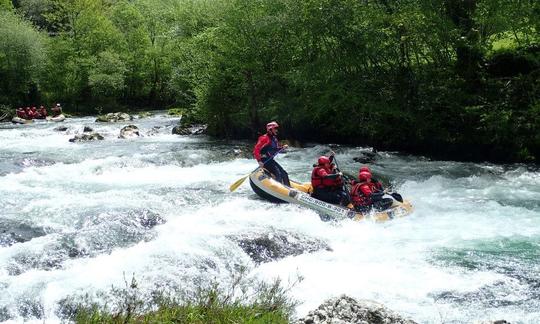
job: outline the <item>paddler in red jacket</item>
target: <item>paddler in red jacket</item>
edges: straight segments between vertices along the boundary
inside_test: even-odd
[[[381,183],[377,181],[373,181],[371,172],[368,167],[362,167],[359,171],[358,182],[353,182],[353,185],[351,189],[351,199],[354,206],[357,211],[364,212],[368,211],[373,208],[377,210],[384,210],[389,208],[393,204],[393,200],[390,198],[382,198],[384,194],[383,188]]]
[[[276,162],[274,158],[279,152],[288,147],[287,145],[280,146],[277,136],[279,126],[277,122],[273,121],[266,124],[266,134],[260,136],[253,150],[253,155],[259,164],[260,167],[265,169],[275,176],[276,181],[290,187],[288,173]]]
[[[337,170],[336,165],[332,163],[334,155],[329,156],[331,157],[323,156],[319,157],[317,162],[314,166],[311,177],[311,182],[313,189],[312,197],[316,198],[323,201],[334,204],[338,204],[345,206],[349,203],[348,195],[344,190],[344,181],[343,183],[342,173]]]

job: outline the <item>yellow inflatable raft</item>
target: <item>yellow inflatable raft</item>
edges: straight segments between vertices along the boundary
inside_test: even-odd
[[[370,219],[376,221],[385,221],[408,215],[413,211],[413,206],[406,200],[402,203],[395,200],[392,206],[388,209],[383,211],[357,212],[348,208],[324,202],[315,198],[311,197],[312,188],[310,183],[301,183],[290,180],[291,186],[290,188],[274,180],[268,173],[261,169],[258,169],[250,174],[249,178],[251,187],[256,194],[265,199],[275,202],[285,202],[297,204],[314,209],[328,216],[339,219],[350,218],[357,221],[365,219]]]

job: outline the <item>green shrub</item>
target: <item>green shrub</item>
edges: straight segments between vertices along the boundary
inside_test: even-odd
[[[301,278],[284,288],[279,278],[270,283],[248,279],[244,270],[240,270],[228,285],[224,285],[214,282],[191,293],[182,292],[175,297],[160,291],[152,291],[149,296],[143,296],[134,277],[129,284],[126,280],[126,287],[119,289],[113,287],[110,293],[111,298],[101,294],[100,299],[105,301],[104,305],[88,302],[88,296],[75,305],[63,305],[68,317],[78,323],[198,323],[202,324],[211,323],[265,323],[289,323],[293,310],[297,303],[288,296],[290,289],[299,282]]]

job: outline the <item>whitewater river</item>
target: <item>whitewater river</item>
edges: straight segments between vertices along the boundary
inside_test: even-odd
[[[225,283],[243,266],[251,277],[270,282],[279,276],[285,284],[303,278],[291,288],[290,296],[300,301],[295,314],[300,318],[330,297],[346,294],[358,299],[372,299],[420,323],[469,323],[479,320],[505,319],[513,323],[540,323],[540,171],[528,165],[500,165],[431,161],[425,158],[382,152],[370,166],[375,174],[392,183],[396,191],[414,204],[413,215],[383,223],[343,221],[325,222],[314,211],[290,205],[277,205],[260,200],[252,191],[247,181],[234,194],[228,191],[229,185],[256,167],[254,160],[233,154],[235,149],[244,150],[253,143],[218,141],[212,138],[171,135],[171,128],[179,121],[162,115],[132,121],[144,136],[133,139],[118,139],[119,129],[129,123],[97,124],[92,117],[68,119],[63,123],[42,123],[30,125],[0,124],[0,322],[59,322],[66,315],[65,302],[87,294],[97,300],[114,287],[123,287],[134,275],[142,292],[158,289],[192,290],[199,284],[215,280]],[[329,248],[294,255],[268,262],[256,262],[232,239],[248,235],[290,236],[292,241],[302,238],[327,244]],[[294,179],[306,181],[317,157],[330,149],[325,145],[309,145],[305,148],[294,148],[277,158]],[[355,174],[361,164],[354,161],[366,148],[334,147],[342,170]],[[102,141],[70,144],[69,140],[85,126],[90,126],[106,138]],[[53,130],[60,125],[68,127],[66,131]]]

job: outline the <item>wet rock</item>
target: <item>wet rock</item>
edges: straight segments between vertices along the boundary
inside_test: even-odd
[[[251,147],[246,146],[244,147],[237,146],[225,152],[225,156],[227,156],[233,158],[252,158],[252,152]]]
[[[72,138],[68,140],[71,142],[81,142],[99,140],[103,140],[104,138],[100,133],[94,132],[92,128],[87,126],[85,126],[82,134],[77,134]]]
[[[286,257],[299,255],[305,253],[309,253],[321,250],[332,251],[327,243],[319,239],[310,237],[296,233],[291,233],[283,231],[284,232],[260,233],[255,233],[244,235],[240,237],[232,237],[233,240],[237,241],[242,250],[249,255],[252,260],[258,264],[281,259]]]
[[[379,156],[379,154],[374,149],[371,151],[362,151],[360,156],[356,157],[353,158],[354,161],[360,163],[364,164],[368,164],[374,162]]]
[[[56,127],[53,129],[54,131],[63,132],[68,130],[68,127],[66,126],[60,126]]]
[[[398,314],[390,310],[383,305],[374,301],[364,300],[357,300],[351,297],[342,294],[341,296],[327,300],[314,311],[309,312],[307,316],[294,322],[296,324],[336,324],[340,323],[383,324],[414,324],[417,323]]]
[[[139,119],[145,118],[153,116],[153,113],[151,112],[140,112],[137,116],[138,120]]]
[[[17,302],[19,315],[20,314],[24,319],[34,318],[41,319],[44,315],[44,309],[43,305],[38,301],[40,300],[33,300],[25,298],[26,299],[21,299]]]
[[[205,134],[207,129],[207,125],[203,124],[193,124],[191,125],[181,125],[175,126],[172,130],[172,134],[181,135],[201,135]]]
[[[164,224],[166,221],[159,214],[149,210],[141,210],[143,211],[130,212],[130,216],[131,215],[136,218],[141,226],[147,229],[153,228],[154,227],[158,225]]]
[[[98,140],[103,140],[104,138],[101,134],[97,133],[87,133],[83,134],[79,134],[74,137],[68,140],[71,142],[82,142]]]
[[[166,222],[159,214],[147,209],[136,209],[138,210],[119,211],[99,214],[84,219],[84,223],[80,224],[80,229],[75,233],[59,233],[51,235],[49,242],[38,249],[21,251],[15,254],[6,262],[5,267],[9,275],[16,276],[32,269],[50,270],[63,268],[65,260],[97,255],[104,253],[109,253],[115,248],[126,247],[139,242],[152,239],[155,234],[151,229],[156,226]]]
[[[153,128],[146,132],[147,137],[148,136],[154,136],[159,134],[159,129],[160,131],[161,126],[154,126]]]
[[[101,115],[97,117],[96,122],[114,122],[125,121],[129,121],[133,120],[133,116],[129,115],[130,114],[119,112],[115,112],[117,113],[109,113],[105,115]]]
[[[15,221],[7,219],[0,219],[0,246],[8,246],[12,245],[16,243],[21,243],[26,242],[34,238],[46,235],[46,231],[42,228],[23,223],[24,222]]]
[[[0,309],[0,322],[4,322],[9,320],[13,318],[12,317],[9,310],[6,306],[1,306]]]
[[[130,125],[123,127],[120,131],[119,139],[120,138],[124,139],[136,137],[140,136],[139,130],[137,126],[133,125]]]

